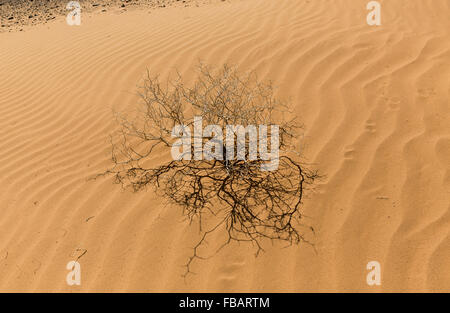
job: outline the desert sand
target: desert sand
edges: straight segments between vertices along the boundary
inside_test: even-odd
[[[179,6],[153,10],[139,9],[82,14],[82,26],[67,26],[64,15],[47,22],[0,34],[0,291],[123,292],[203,291],[216,292],[414,292],[450,291],[450,3],[446,0],[406,0],[382,1],[382,26],[369,26],[366,22],[366,0],[234,0],[189,7]],[[108,136],[116,127],[111,111],[132,107],[138,100],[136,88],[147,68],[163,76],[177,69],[187,78],[200,60],[213,65],[229,63],[257,71],[260,78],[275,81],[278,96],[291,99],[292,107],[304,125],[302,141],[304,159],[325,176],[304,201],[303,211],[315,231],[314,246],[265,246],[265,252],[256,258],[247,245],[232,244],[207,260],[196,262],[192,269],[197,273],[183,279],[184,266],[198,238],[195,228],[186,223],[178,208],[168,205],[151,191],[136,193],[124,191],[110,177],[88,180],[111,166]],[[76,259],[81,265],[81,285],[68,286],[66,263]],[[366,283],[367,265],[372,260],[381,264],[381,285],[370,286]]]

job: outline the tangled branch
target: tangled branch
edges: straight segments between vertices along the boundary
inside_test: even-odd
[[[190,222],[198,220],[201,237],[186,265],[186,275],[191,272],[191,264],[196,259],[202,259],[198,250],[211,234],[222,230],[227,236],[221,248],[233,241],[252,243],[256,248],[256,254],[263,250],[262,240],[277,240],[293,244],[305,241],[302,231],[304,227],[301,210],[302,200],[306,186],[312,184],[318,174],[305,168],[300,164],[296,146],[299,126],[295,118],[288,119],[285,115],[293,116],[285,104],[275,98],[272,84],[260,82],[255,73],[241,74],[235,68],[226,65],[216,72],[204,65],[200,65],[198,78],[192,86],[186,86],[179,73],[175,79],[168,79],[164,85],[157,76],[151,76],[149,71],[139,92],[142,102],[134,116],[116,115],[120,127],[119,131],[111,136],[113,167],[106,172],[115,177],[115,182],[134,191],[139,191],[151,185],[172,203],[180,206]],[[234,133],[235,149],[240,143],[245,149],[245,158],[236,159],[228,154],[230,148],[222,143],[214,147],[215,158],[192,158],[191,153],[196,150],[195,143],[190,142],[189,158],[172,159],[168,154],[174,143],[174,127],[178,125],[189,128],[195,126],[194,116],[200,116],[208,125],[218,125],[224,134],[228,124],[246,127],[253,125],[278,125],[279,137],[276,143],[279,152],[276,170],[262,170],[269,160],[260,151],[252,158],[250,154],[251,136],[239,137]],[[214,137],[200,137],[202,146]],[[274,135],[271,131],[267,138],[270,143]]]

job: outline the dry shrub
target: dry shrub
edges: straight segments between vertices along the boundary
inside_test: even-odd
[[[220,248],[233,241],[252,243],[256,248],[256,255],[262,250],[262,241],[266,239],[283,241],[289,244],[304,242],[305,223],[300,209],[306,186],[312,184],[318,174],[305,168],[300,162],[296,145],[299,125],[285,104],[274,97],[274,90],[271,82],[260,82],[254,72],[242,74],[234,67],[226,65],[214,71],[210,67],[200,64],[197,80],[189,86],[184,83],[181,75],[161,83],[158,76],[151,76],[148,71],[139,93],[142,101],[133,119],[126,115],[116,115],[121,129],[111,137],[113,167],[106,173],[114,175],[116,182],[137,192],[148,186],[152,186],[172,203],[180,206],[190,222],[197,220],[200,228],[201,237],[188,261],[185,275],[189,273],[192,260],[200,257],[198,249],[213,232],[221,232],[227,236]],[[227,125],[279,125],[279,167],[272,171],[261,171],[261,165],[267,163],[259,152],[253,161],[248,158],[248,148],[245,161],[227,158],[223,145],[223,160],[178,160],[161,158],[161,153],[168,154],[173,143],[172,130],[175,125],[194,126],[193,116],[201,116],[204,124],[221,126],[224,135]],[[249,148],[249,139],[247,135],[244,144]],[[203,143],[212,138],[202,138]],[[270,142],[272,134],[267,135]]]

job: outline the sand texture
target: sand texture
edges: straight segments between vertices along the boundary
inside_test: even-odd
[[[382,1],[382,26],[367,26],[366,0],[234,0],[195,6],[168,6],[162,9],[111,10],[82,14],[82,26],[68,26],[62,14],[49,22],[0,33],[0,291],[124,292],[198,291],[221,292],[274,292],[349,291],[353,292],[450,291],[450,2],[446,0],[400,0]],[[303,212],[315,231],[314,246],[267,245],[263,254],[256,258],[247,244],[232,244],[211,258],[194,264],[195,274],[183,279],[184,266],[198,238],[197,230],[186,223],[179,208],[168,205],[150,189],[139,193],[124,191],[110,177],[88,180],[111,166],[108,136],[116,127],[111,111],[131,108],[137,101],[136,88],[147,69],[164,76],[176,69],[189,80],[199,60],[212,65],[235,64],[241,68],[255,70],[261,79],[272,80],[277,86],[277,96],[291,99],[292,107],[304,125],[302,141],[304,159],[325,176],[304,199]],[[80,286],[68,286],[66,263],[75,259],[81,264],[82,278]],[[374,260],[381,264],[382,285],[370,286],[366,283],[367,263]]]

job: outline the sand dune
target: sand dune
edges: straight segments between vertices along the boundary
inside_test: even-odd
[[[68,27],[63,18],[19,32],[0,33],[0,239],[0,291],[61,291],[66,292],[109,291],[373,291],[450,291],[450,6],[447,0],[408,0],[382,1],[382,26],[372,28],[366,24],[366,0],[283,0],[241,0],[194,7],[149,11],[110,12],[85,16],[80,27]],[[294,110],[305,125],[303,141],[305,160],[326,176],[304,202],[304,211],[315,230],[315,250],[309,245],[285,248],[281,245],[267,246],[264,254],[256,259],[247,246],[234,244],[211,258],[194,264],[196,274],[185,280],[180,276],[199,234],[184,221],[180,211],[166,204],[151,191],[134,194],[120,189],[110,178],[86,180],[110,166],[108,136],[115,128],[111,112],[132,107],[137,100],[136,87],[147,68],[164,76],[175,68],[190,78],[199,59],[214,65],[233,63],[244,69],[254,69],[261,78],[273,80],[278,86],[277,95],[291,99]],[[82,267],[82,286],[67,286],[66,263],[77,259]],[[366,264],[373,259],[382,265],[382,286],[368,286]]]

